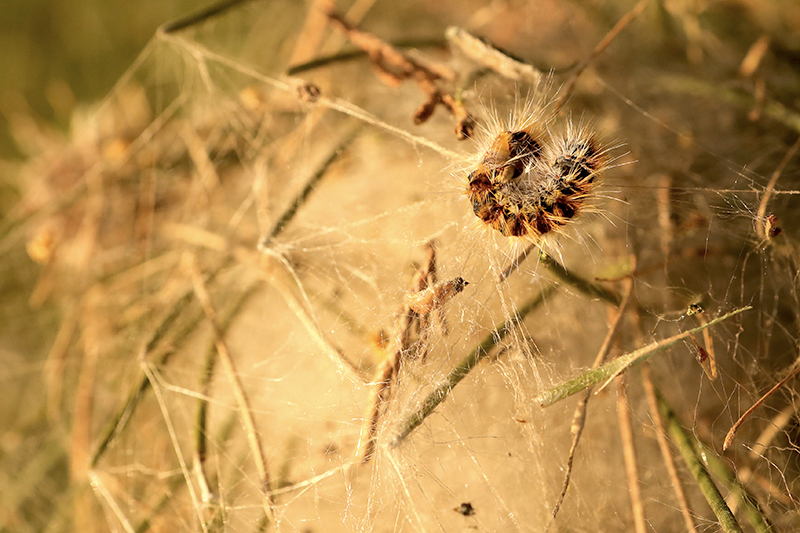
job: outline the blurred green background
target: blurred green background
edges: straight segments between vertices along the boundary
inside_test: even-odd
[[[61,130],[67,129],[74,104],[93,102],[103,97],[136,57],[160,24],[191,12],[207,4],[211,0],[141,0],[133,2],[121,0],[13,0],[3,3],[3,13],[0,19],[0,159],[17,159],[25,156],[13,140],[8,113],[27,111],[42,122],[54,124]]]

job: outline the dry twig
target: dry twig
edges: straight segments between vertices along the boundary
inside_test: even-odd
[[[517,309],[508,320],[500,324],[491,332],[460,362],[452,369],[442,384],[427,396],[418,409],[405,419],[398,434],[390,443],[390,447],[396,447],[422,423],[448,395],[450,391],[462,381],[480,361],[487,357],[490,351],[505,338],[508,333],[516,329],[522,322],[526,316],[540,306],[555,290],[552,286],[544,289]]]
[[[640,487],[631,423],[630,406],[627,393],[626,376],[622,375],[616,382],[617,386],[617,407],[621,438],[623,443],[623,451],[630,493],[635,529],[636,533],[645,533],[647,529],[644,514],[644,509]]]
[[[444,106],[458,122],[455,131],[458,139],[466,139],[472,136],[476,123],[466,110],[462,102],[441,88],[441,82],[455,76],[445,67],[422,61],[399,50],[388,43],[371,34],[358,29],[352,25],[332,9],[326,12],[330,21],[348,36],[351,42],[366,52],[376,70],[378,77],[389,86],[396,86],[406,79],[414,81],[426,96],[426,100],[417,110],[413,118],[415,124],[421,124],[428,120],[438,105]]]
[[[800,148],[800,136],[785,155],[771,176],[762,196],[757,213],[757,232],[762,240],[773,237],[778,234],[772,235],[774,230],[770,223],[770,218],[775,215],[766,216],[767,205],[771,196],[778,179],[786,166]]]
[[[749,408],[733,425],[727,434],[723,443],[723,451],[727,449],[732,443],[739,428],[752,413],[759,407],[773,394],[784,385],[792,378],[800,372],[800,359],[794,363],[794,364],[785,377],[783,378]]]
[[[653,383],[650,374],[649,362],[642,366],[641,375],[651,414],[653,418],[656,434],[660,450],[666,466],[684,521],[686,528],[689,533],[697,533],[689,503],[680,480],[673,456],[670,449],[659,408],[658,401]]]
[[[501,283],[505,281],[513,272],[517,270],[523,261],[525,261],[532,250],[533,251],[538,245],[538,243],[531,243],[504,269],[498,277],[498,282]]]
[[[427,349],[426,335],[431,314],[440,310],[442,305],[461,292],[467,284],[462,278],[436,283],[436,261],[435,248],[429,242],[426,246],[426,259],[419,269],[412,282],[412,287],[396,323],[395,333],[388,347],[389,355],[382,365],[373,387],[372,401],[367,416],[366,428],[359,446],[359,457],[362,464],[368,462],[374,454],[378,428],[381,414],[399,374],[403,359],[412,355],[411,331],[415,323],[419,325],[420,337],[418,344],[417,357],[423,359]]]
[[[446,38],[451,45],[456,47],[469,57],[484,66],[493,70],[508,79],[516,82],[523,81],[533,84],[537,84],[543,76],[542,72],[530,65],[512,57],[507,53],[497,48],[488,42],[472,35],[464,29],[456,27],[451,27],[446,30]]]
[[[641,0],[636,6],[623,16],[600,42],[596,46],[585,60],[579,64],[569,81],[566,84],[564,91],[559,99],[554,111],[554,115],[560,113],[573,91],[578,79],[588,66],[605,50],[624,28],[640,14],[646,6],[648,0]]]
[[[556,503],[553,508],[550,518],[545,528],[546,532],[554,522],[565,497],[570,484],[576,450],[585,426],[587,404],[591,395],[591,388],[589,388],[576,407],[572,418],[571,431],[573,437],[567,460],[566,469],[562,490]],[[633,287],[632,280],[628,280],[626,291],[614,317],[602,345],[593,363],[592,368],[596,368],[602,364],[609,352],[617,332]]]

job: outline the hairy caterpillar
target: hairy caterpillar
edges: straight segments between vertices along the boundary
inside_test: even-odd
[[[569,124],[563,131],[546,135],[536,127],[537,120],[531,119],[517,128],[505,129],[496,135],[483,153],[477,166],[468,176],[467,192],[475,216],[488,226],[508,237],[527,237],[535,239],[566,225],[584,209],[591,194],[597,185],[597,178],[607,165],[607,150],[600,147],[586,127]]]

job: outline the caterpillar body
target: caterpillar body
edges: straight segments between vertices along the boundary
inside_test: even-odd
[[[518,129],[502,131],[494,137],[477,166],[468,176],[467,192],[475,216],[486,225],[509,237],[525,237],[536,239],[566,225],[584,209],[607,163],[606,150],[601,148],[586,128],[570,125],[560,134],[551,134],[548,138],[529,123]]]

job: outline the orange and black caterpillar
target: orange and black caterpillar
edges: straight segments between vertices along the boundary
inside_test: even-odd
[[[562,227],[580,213],[597,184],[597,176],[604,169],[606,161],[605,150],[599,148],[594,138],[583,129],[570,125],[563,134],[552,136],[544,145],[530,126],[516,131],[502,131],[494,138],[474,171],[469,174],[467,192],[475,215],[487,225],[505,236],[537,238]]]

